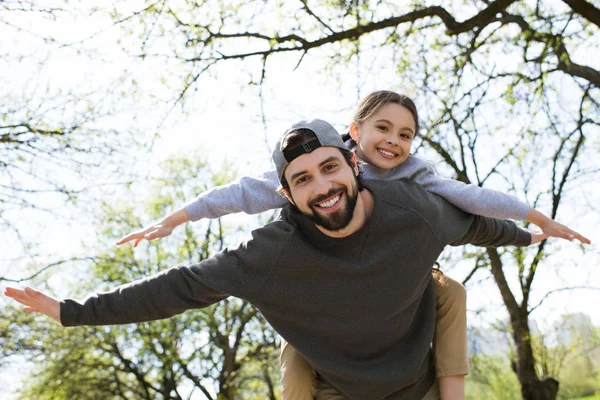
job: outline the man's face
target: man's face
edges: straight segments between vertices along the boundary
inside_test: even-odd
[[[358,188],[356,176],[358,170],[349,166],[340,150],[333,147],[320,147],[312,152],[300,156],[292,161],[286,169],[284,174],[290,188],[287,194],[291,202],[296,205],[300,212],[313,220],[316,224],[329,231],[339,231],[346,227],[352,220],[358,196]]]

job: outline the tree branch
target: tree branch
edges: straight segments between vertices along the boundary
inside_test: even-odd
[[[553,294],[564,291],[571,290],[582,290],[580,289],[593,290],[600,291],[600,287],[584,286],[575,286],[571,287],[566,287],[555,289],[552,290],[545,294],[544,296],[536,305],[529,309],[529,313],[532,313],[535,309],[539,308],[546,299]]]
[[[563,0],[563,2],[570,6],[572,10],[579,14],[584,18],[593,23],[600,28],[600,9],[597,8],[592,4],[584,0]]]

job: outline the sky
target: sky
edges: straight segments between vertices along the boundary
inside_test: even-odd
[[[330,121],[341,131],[345,131],[359,97],[372,91],[385,88],[412,94],[417,89],[406,84],[401,87],[395,75],[389,71],[368,74],[349,67],[335,80],[322,71],[322,63],[306,60],[296,70],[298,55],[273,58],[269,63],[269,75],[264,87],[265,101],[262,107],[256,96],[258,87],[247,84],[249,76],[238,63],[223,64],[217,70],[198,81],[197,92],[186,101],[186,115],[177,108],[165,117],[164,106],[157,113],[151,93],[162,90],[164,85],[154,85],[152,80],[161,74],[167,81],[171,78],[162,61],[141,63],[131,59],[115,49],[114,41],[119,32],[103,29],[109,25],[105,19],[93,17],[68,20],[59,28],[51,22],[43,23],[31,20],[13,21],[26,28],[17,33],[11,26],[0,26],[0,37],[13,36],[12,46],[3,41],[5,53],[38,51],[46,55],[47,63],[39,74],[37,65],[25,59],[19,63],[1,62],[1,75],[12,79],[3,82],[10,91],[42,93],[44,88],[36,86],[33,76],[64,90],[75,90],[85,85],[91,90],[110,87],[113,82],[122,79],[130,84],[134,78],[143,89],[138,97],[122,104],[122,109],[103,122],[117,126],[130,126],[132,113],[138,116],[132,124],[152,138],[158,124],[162,124],[151,148],[129,149],[135,156],[136,161],[131,168],[158,173],[160,161],[177,154],[195,155],[206,158],[211,165],[232,164],[241,175],[255,175],[270,168],[271,147],[282,132],[294,122],[305,118],[320,118]],[[595,228],[600,224],[598,212],[585,212],[586,206],[597,200],[598,184],[590,183],[594,188],[578,188],[570,198],[573,203],[561,210],[560,221],[588,236],[593,244],[582,257],[577,243],[549,244],[560,248],[560,254],[536,279],[532,305],[543,299],[544,293],[567,285],[584,286],[600,281],[600,252],[596,244],[600,242],[600,235]],[[42,199],[56,208],[57,214],[72,221],[57,220],[44,213],[22,216],[23,230],[39,237],[42,250],[54,257],[85,254],[85,241],[111,241],[119,238],[101,238],[90,220],[84,219],[88,209],[61,206],[59,200],[49,196]],[[583,312],[590,315],[595,325],[600,325],[600,291],[581,289],[550,295],[533,315],[542,330],[564,313]],[[476,280],[480,283],[468,285],[468,304],[471,320],[483,325],[493,323],[498,316],[506,314],[494,284],[490,279],[479,282],[483,275]],[[47,51],[38,38],[51,31],[62,41],[74,42],[98,31],[104,32],[92,40],[102,44],[93,59],[74,50],[53,45]],[[0,397],[10,396],[19,383],[14,378],[15,371],[0,370]],[[224,221],[232,226],[241,222],[256,226],[260,223],[255,219],[239,216],[227,216]],[[0,273],[18,275],[23,266],[2,261]],[[461,278],[468,273],[469,263],[459,263],[450,270],[450,276]],[[68,295],[66,287],[56,282],[50,284],[57,295]],[[143,201],[147,188],[141,186],[134,189],[139,199],[125,201]],[[265,128],[260,119],[262,108],[268,122]],[[479,309],[487,309],[485,316],[474,317]],[[3,261],[18,256],[4,252]],[[73,223],[72,216],[77,216],[77,223]],[[4,249],[15,249],[8,244]],[[7,301],[1,298],[0,306]],[[75,179],[65,175],[65,180]]]

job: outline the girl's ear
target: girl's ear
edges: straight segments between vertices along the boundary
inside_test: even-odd
[[[353,140],[358,143],[359,141],[360,134],[358,125],[356,122],[352,122],[350,125],[349,130],[350,135]]]
[[[296,205],[295,204],[293,200],[291,195],[288,190],[282,188],[281,191],[281,192],[288,200],[292,205]]]
[[[358,176],[359,174],[359,169],[357,157],[355,153],[356,152],[352,152],[352,156],[351,161],[352,165],[351,166],[354,172],[355,176]]]

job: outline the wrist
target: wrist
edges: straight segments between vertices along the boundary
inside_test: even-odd
[[[534,224],[541,228],[542,228],[545,223],[550,219],[540,212],[532,208],[531,209],[525,220],[527,222],[533,223]]]
[[[182,224],[190,220],[188,215],[185,209],[181,209],[174,212],[163,219],[160,224],[168,228],[173,229]]]

